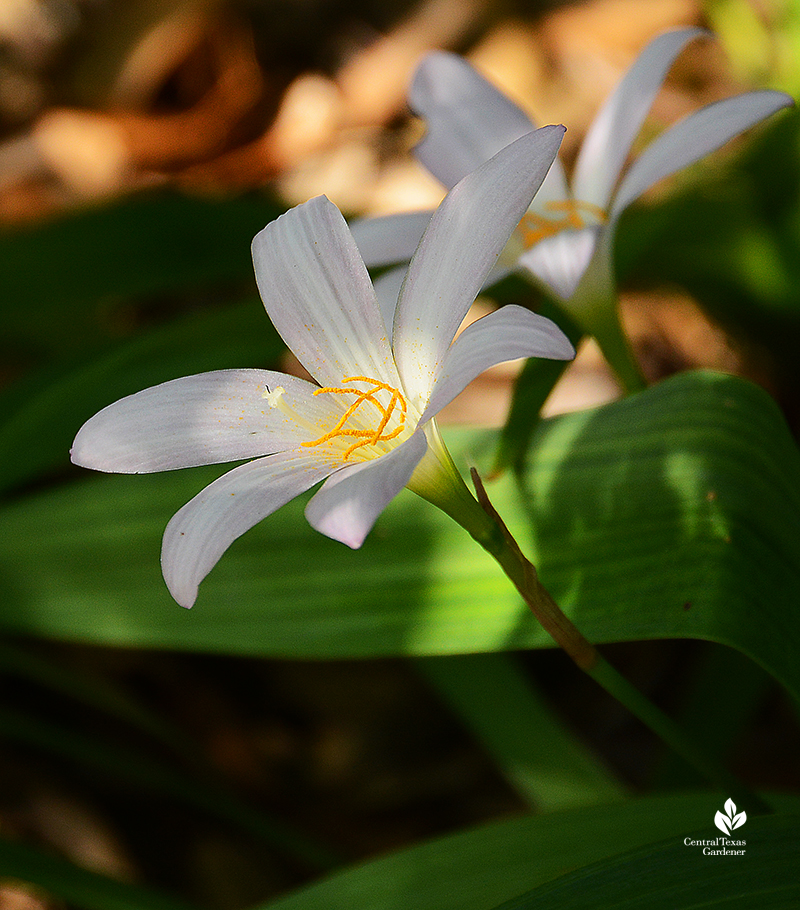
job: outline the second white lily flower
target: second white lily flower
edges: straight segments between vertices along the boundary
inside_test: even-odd
[[[663,33],[646,46],[597,115],[582,144],[570,187],[558,158],[521,221],[488,281],[495,280],[512,270],[520,270],[555,296],[586,331],[593,332],[596,320],[592,309],[613,306],[614,291],[611,261],[614,233],[621,213],[659,180],[680,171],[793,101],[786,93],[768,90],[750,92],[706,106],[661,134],[622,174],[632,146],[672,63],[688,42],[707,33],[700,29],[689,28]],[[436,52],[425,57],[416,72],[409,94],[409,106],[425,120],[427,133],[414,151],[423,165],[447,187],[534,127],[528,116],[457,55]],[[409,259],[430,215],[420,212],[363,220],[351,226],[367,266],[391,265]]]

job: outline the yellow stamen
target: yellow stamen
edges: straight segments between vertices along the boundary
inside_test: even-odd
[[[347,409],[334,427],[314,441],[300,443],[305,447],[312,447],[338,437],[353,437],[358,440],[347,448],[343,454],[343,459],[347,460],[351,454],[359,448],[396,438],[405,428],[405,420],[407,413],[407,403],[399,390],[383,382],[364,376],[343,377],[342,384],[358,382],[371,384],[372,388],[365,391],[355,388],[333,387],[325,387],[315,390],[314,395],[325,394],[355,394],[357,398]],[[373,404],[382,415],[375,429],[363,429],[347,428],[346,424],[365,403]],[[385,433],[386,428],[393,416],[397,416],[400,424],[391,432]],[[384,405],[376,396],[381,390],[390,393],[389,402]]]
[[[524,215],[519,226],[522,242],[525,249],[529,249],[542,240],[555,235],[564,230],[579,229],[588,226],[582,211],[596,222],[603,223],[607,220],[607,213],[597,205],[572,199],[566,200],[553,200],[545,203],[544,208],[549,211],[563,214],[551,218],[541,214],[529,212]]]

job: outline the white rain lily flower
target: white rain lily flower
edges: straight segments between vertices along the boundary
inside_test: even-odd
[[[558,158],[521,221],[488,281],[492,282],[512,270],[519,270],[561,301],[582,328],[593,334],[615,297],[611,258],[615,228],[622,212],[657,182],[694,162],[793,101],[787,94],[769,90],[750,92],[706,106],[662,133],[622,174],[633,143],[674,60],[689,41],[707,33],[700,29],[689,28],[663,33],[646,46],[597,115],[581,147],[570,187]],[[458,56],[436,51],[425,57],[416,71],[409,94],[409,105],[426,121],[427,133],[414,151],[421,163],[448,188],[500,149],[534,127],[529,117]],[[351,227],[367,266],[391,265],[408,259],[425,227],[430,213],[420,212],[356,221]]]
[[[557,154],[564,128],[552,126],[524,135],[458,183],[434,214],[411,262],[393,315],[392,343],[363,260],[340,212],[323,196],[286,212],[257,235],[252,247],[258,287],[273,324],[315,382],[267,370],[225,370],[176,379],[125,398],[97,413],[79,430],[71,452],[74,463],[102,471],[136,473],[255,458],[220,477],[175,514],[164,533],[162,571],[173,598],[186,607],[194,604],[199,584],[235,539],[296,496],[325,480],[306,508],[307,520],[319,531],[350,546],[359,547],[383,508],[405,485],[454,515],[466,490],[439,436],[433,418],[473,379],[493,364],[522,357],[571,358],[575,351],[555,324],[520,307],[508,306],[473,323],[454,341],[455,333]]]

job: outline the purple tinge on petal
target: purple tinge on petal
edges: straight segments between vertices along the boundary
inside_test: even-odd
[[[606,230],[604,226],[593,226],[577,230],[566,230],[540,241],[520,256],[519,265],[526,269],[552,293],[566,301],[573,295],[595,252],[601,231]]]
[[[415,149],[415,154],[422,164],[448,189],[512,142],[533,130],[535,126],[526,114],[485,79],[465,60],[453,54],[435,51],[425,57],[416,71],[409,93],[409,104],[413,111],[426,120],[426,134]]]
[[[331,405],[312,395],[316,386],[302,379],[271,371],[259,370],[224,370],[189,376],[163,383],[124,398],[106,407],[85,423],[76,436],[71,452],[72,462],[95,470],[120,473],[148,473],[252,458],[288,449],[309,438],[308,432],[299,427],[278,410],[270,408],[263,396],[266,387],[281,385],[287,389],[296,407],[318,423],[327,418],[326,409]]]
[[[295,452],[281,453],[247,463],[227,473],[204,489],[173,516],[165,531],[162,547],[162,570],[167,586],[175,600],[184,607],[191,607],[196,599],[199,585],[234,540],[285,504],[331,474],[339,465],[321,460],[318,455]]]
[[[355,549],[359,548],[380,514],[389,502],[406,486],[427,448],[427,441],[423,429],[419,428],[409,439],[385,455],[367,462],[344,468],[331,476],[309,502],[305,511],[308,522],[318,531]]]
[[[487,369],[497,364],[523,357],[537,357],[560,360],[570,360],[576,355],[569,340],[555,323],[524,308],[509,304],[473,323],[464,330],[451,347],[435,385],[428,406],[421,418],[421,423],[431,419],[464,389],[466,385]]]

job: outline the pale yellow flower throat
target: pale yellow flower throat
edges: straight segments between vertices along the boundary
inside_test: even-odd
[[[597,205],[572,199],[565,200],[553,200],[544,204],[544,209],[558,214],[552,217],[528,211],[522,218],[518,227],[519,235],[526,250],[531,248],[540,241],[557,234],[564,230],[577,230],[588,226],[593,223],[606,223],[607,213]]]
[[[397,438],[406,429],[407,403],[400,391],[386,383],[366,376],[343,377],[341,387],[323,387],[315,390],[313,394],[355,395],[356,399],[347,408],[334,427],[314,440],[299,444],[304,447],[313,447],[338,438],[352,438],[356,440],[343,451],[342,458],[346,461],[358,449]],[[278,387],[271,391],[267,388],[263,396],[267,398],[271,407],[276,407],[296,422],[309,428],[317,429],[308,421],[302,418],[283,401],[284,388]],[[367,415],[373,422],[376,418],[378,423],[366,429],[361,423],[364,417],[364,406],[371,406],[377,410],[377,414]],[[362,383],[371,387],[365,389],[343,387],[349,383]],[[389,394],[385,404],[377,395],[382,391]],[[387,433],[387,427],[394,418],[398,424]]]

